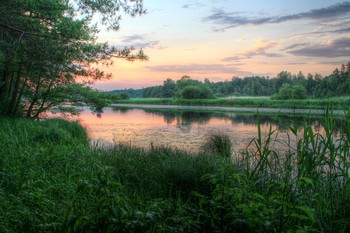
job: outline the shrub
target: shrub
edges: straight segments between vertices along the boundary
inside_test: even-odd
[[[204,85],[200,85],[194,86],[190,85],[192,86],[187,86],[182,89],[181,94],[180,96],[185,99],[209,99],[214,98],[214,97],[210,88]]]
[[[129,99],[129,95],[126,93],[121,93],[120,96],[120,98],[124,100]]]
[[[297,84],[297,85],[283,84],[281,88],[279,89],[278,93],[273,96],[273,99],[285,100],[288,99],[304,99],[308,96],[307,95],[305,87],[302,86]]]

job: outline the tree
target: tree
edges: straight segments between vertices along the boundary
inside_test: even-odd
[[[205,85],[201,84],[203,85],[199,85],[195,86],[191,85],[184,87],[181,91],[181,97],[185,99],[209,99],[214,98],[214,97],[210,88]]]
[[[293,86],[290,84],[285,83],[285,84],[281,85],[283,86],[279,89],[278,93],[273,96],[274,99],[286,100],[289,99],[305,99],[307,96],[305,87],[298,84]]]
[[[126,93],[121,93],[120,96],[121,99],[125,100],[130,98],[128,94]]]
[[[176,85],[179,91],[180,90],[181,90],[187,86],[191,86],[190,85],[194,86],[200,84],[202,84],[197,80],[193,80],[190,76],[184,75],[182,78],[176,81]]]
[[[163,98],[163,86],[157,85],[159,86],[155,86],[144,88],[142,93],[142,97],[145,98]]]
[[[83,83],[87,84],[101,79],[110,78],[110,75],[90,65],[94,63],[104,62],[109,65],[113,58],[121,58],[129,60],[142,59],[147,59],[142,50],[134,55],[132,47],[120,50],[110,46],[106,43],[96,43],[97,26],[91,25],[91,18],[98,12],[102,17],[102,22],[107,23],[109,29],[115,30],[119,28],[119,12],[123,11],[132,16],[145,13],[142,7],[142,0],[129,1],[107,0],[94,1],[76,0],[2,0],[0,8],[0,114],[13,115],[23,115],[36,118],[43,112],[69,101],[73,98],[69,93],[77,82],[78,77]]]
[[[168,79],[163,82],[163,87],[162,94],[164,98],[171,98],[175,96],[177,91],[177,87],[175,82],[171,79],[168,78]]]
[[[281,72],[277,75],[277,77],[275,85],[275,90],[277,91],[281,88],[283,84],[288,83],[290,84],[292,80],[291,81],[292,77],[291,73],[286,71],[283,71]]]

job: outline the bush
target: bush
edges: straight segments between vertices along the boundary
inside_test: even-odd
[[[120,98],[124,100],[129,99],[129,95],[126,93],[121,93],[120,96]]]
[[[303,99],[307,98],[307,95],[305,87],[302,86],[297,84],[297,85],[283,84],[281,88],[279,89],[278,93],[272,96],[273,99],[285,100],[288,99]]]
[[[181,94],[180,96],[185,99],[210,99],[214,98],[214,97],[210,88],[204,85],[200,85],[194,86],[190,85],[192,86],[187,86],[182,89]]]

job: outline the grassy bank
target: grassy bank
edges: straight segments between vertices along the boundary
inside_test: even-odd
[[[304,134],[297,134],[297,130],[292,128],[291,137],[297,138],[298,144],[296,148],[290,146],[290,153],[282,156],[268,148],[274,136],[273,131],[265,137],[260,132],[241,161],[234,161],[227,157],[229,146],[226,137],[211,139],[200,154],[189,154],[185,152],[168,148],[150,147],[148,151],[119,144],[110,149],[90,147],[84,130],[79,124],[56,120],[37,122],[20,119],[0,118],[0,232],[348,232],[350,228],[350,219],[349,148],[350,121],[348,115],[342,136],[336,141],[332,137],[333,127],[332,118],[326,115],[326,135],[315,134],[310,127],[305,126]]]
[[[118,103],[139,104],[154,104],[177,105],[184,105],[207,106],[217,106],[240,107],[248,107],[271,108],[279,108],[302,109],[326,109],[327,107],[331,107],[334,109],[347,110],[350,105],[350,97],[317,99],[291,100],[274,100],[268,97],[262,98],[228,98],[206,99],[189,100],[185,99],[148,98],[144,98],[123,100],[118,101]]]

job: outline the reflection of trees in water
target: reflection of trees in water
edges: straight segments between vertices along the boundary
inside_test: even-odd
[[[126,113],[129,111],[134,110],[132,108],[124,107],[117,107],[119,108],[115,108],[111,109],[115,112]]]
[[[175,122],[179,129],[183,131],[187,131],[191,129],[191,125],[196,123],[197,124],[205,125],[213,118],[224,120],[230,120],[233,125],[242,123],[246,125],[256,126],[258,122],[258,117],[261,125],[272,125],[282,131],[288,130],[291,126],[300,129],[304,127],[304,125],[312,125],[317,132],[324,127],[324,116],[315,116],[297,115],[289,114],[291,115],[279,114],[247,114],[220,112],[180,110],[168,109],[142,109],[145,113],[163,117],[164,121],[168,124],[172,124]],[[344,119],[338,118],[334,118],[335,129],[339,132],[346,128]],[[124,113],[134,109],[132,108],[119,108],[113,110],[117,112]]]
[[[280,131],[288,130],[290,126],[300,129],[304,127],[304,125],[310,125],[314,127],[316,131],[317,131],[324,127],[324,116],[319,116],[315,117],[315,116],[309,117],[311,116],[293,115],[264,115],[260,114],[259,116],[256,114],[237,114],[233,116],[232,115],[231,120],[232,124],[242,123],[246,125],[257,125],[258,121],[258,116],[261,125],[270,124],[277,127]],[[339,118],[334,118],[335,129],[340,130],[345,127],[344,126],[345,121]]]
[[[163,117],[165,122],[169,124],[176,122],[176,125],[185,126],[190,126],[195,123],[200,124],[204,124],[208,123],[211,118],[212,118],[214,113],[212,112],[187,111],[181,111],[177,110],[175,111],[163,110],[145,109],[144,111],[147,113],[158,115]]]
[[[96,113],[97,118],[100,118],[101,120],[103,111],[102,110],[97,112]]]
[[[188,111],[184,111],[183,113],[182,111],[177,120],[177,124],[180,125],[190,125],[194,123],[200,124],[204,124],[203,125],[209,122],[212,117],[213,113],[214,112],[198,112]]]
[[[102,108],[98,108],[90,107],[90,110],[93,115],[96,115],[96,117],[101,119],[102,117],[102,115],[104,112]]]
[[[191,125],[197,123],[195,124],[203,125],[207,124],[213,116],[213,112],[204,112],[182,111],[184,112],[179,112],[179,113],[176,118],[176,120],[177,128],[181,130],[182,131],[187,132],[191,130]]]

